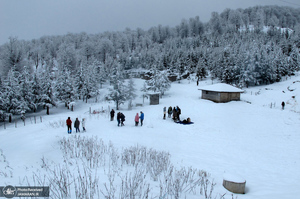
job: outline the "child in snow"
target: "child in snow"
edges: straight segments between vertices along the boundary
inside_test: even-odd
[[[139,122],[139,115],[140,114],[136,113],[135,120],[135,126],[138,126]]]
[[[85,118],[82,119],[82,124],[83,132],[85,132],[86,131],[85,126]]]

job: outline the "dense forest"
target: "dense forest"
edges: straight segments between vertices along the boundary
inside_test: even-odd
[[[29,111],[34,111],[39,107],[49,107],[54,106],[59,102],[69,103],[78,99],[86,100],[99,92],[99,88],[106,82],[110,82],[115,90],[111,94],[111,98],[119,96],[122,91],[117,91],[122,87],[132,90],[133,85],[122,85],[125,78],[146,76],[151,79],[163,79],[172,77],[177,80],[187,78],[193,73],[199,80],[208,77],[241,87],[269,84],[280,81],[283,77],[293,75],[300,69],[300,9],[288,7],[270,6],[257,6],[252,8],[232,10],[228,8],[221,13],[212,12],[210,22],[204,23],[197,17],[182,20],[176,27],[158,25],[147,30],[138,29],[134,30],[128,29],[118,32],[107,32],[96,34],[88,34],[84,33],[76,34],[71,33],[61,36],[46,36],[29,41],[24,41],[11,37],[5,45],[0,46],[0,121],[12,114],[24,114]],[[121,99],[125,100],[129,98],[124,95]],[[166,83],[166,88],[170,85]]]

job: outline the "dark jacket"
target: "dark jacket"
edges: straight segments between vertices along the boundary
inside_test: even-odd
[[[74,123],[74,127],[77,128],[79,128],[80,122],[77,118]]]

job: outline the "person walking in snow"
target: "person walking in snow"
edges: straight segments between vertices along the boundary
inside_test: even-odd
[[[78,119],[77,117],[74,123],[74,126],[76,130],[76,134],[78,132],[80,132],[79,125],[80,127],[80,121]]]
[[[163,110],[164,116],[163,114],[163,119],[166,119],[166,107],[164,107]]]
[[[126,125],[124,123],[125,119],[125,115],[122,113],[120,113],[121,125],[122,126]]]
[[[141,127],[143,125],[144,115],[145,114],[141,111],[140,110],[140,115]]]
[[[139,122],[139,115],[140,114],[136,113],[135,120],[135,126],[138,126]]]
[[[119,112],[117,113],[117,117],[118,127],[120,125],[121,117],[121,113]]]
[[[85,126],[85,118],[83,118],[81,123],[82,123],[83,132],[85,132],[86,131]]]
[[[114,120],[114,116],[115,112],[113,108],[110,113],[111,119],[112,122]]]
[[[171,118],[172,113],[172,109],[171,105],[168,109],[168,117]]]
[[[68,130],[68,134],[71,134],[72,132],[72,122],[69,116],[67,120],[66,119],[66,123]]]

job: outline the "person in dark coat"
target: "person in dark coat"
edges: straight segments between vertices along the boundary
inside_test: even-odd
[[[172,111],[173,115],[173,120],[176,121],[177,119],[177,111],[175,107],[173,109],[173,113]]]
[[[181,109],[177,106],[176,110],[177,112],[177,118],[180,122],[180,119]]]
[[[69,116],[67,120],[66,119],[66,124],[68,128],[68,134],[71,134],[72,132],[72,122]]]
[[[79,125],[80,127],[80,121],[78,119],[77,117],[74,123],[74,126],[76,130],[76,134],[78,132],[80,132]]]
[[[119,112],[117,113],[117,117],[118,127],[120,125],[121,117],[121,113]]]
[[[282,110],[284,110],[285,104],[285,102],[283,100],[281,104],[282,106]]]
[[[110,113],[111,119],[112,122],[114,120],[114,116],[115,112],[113,108]]]
[[[121,125],[122,126],[124,126],[125,116],[123,113],[120,113]]]
[[[171,105],[168,109],[168,117],[171,118],[172,113],[172,109]]]

